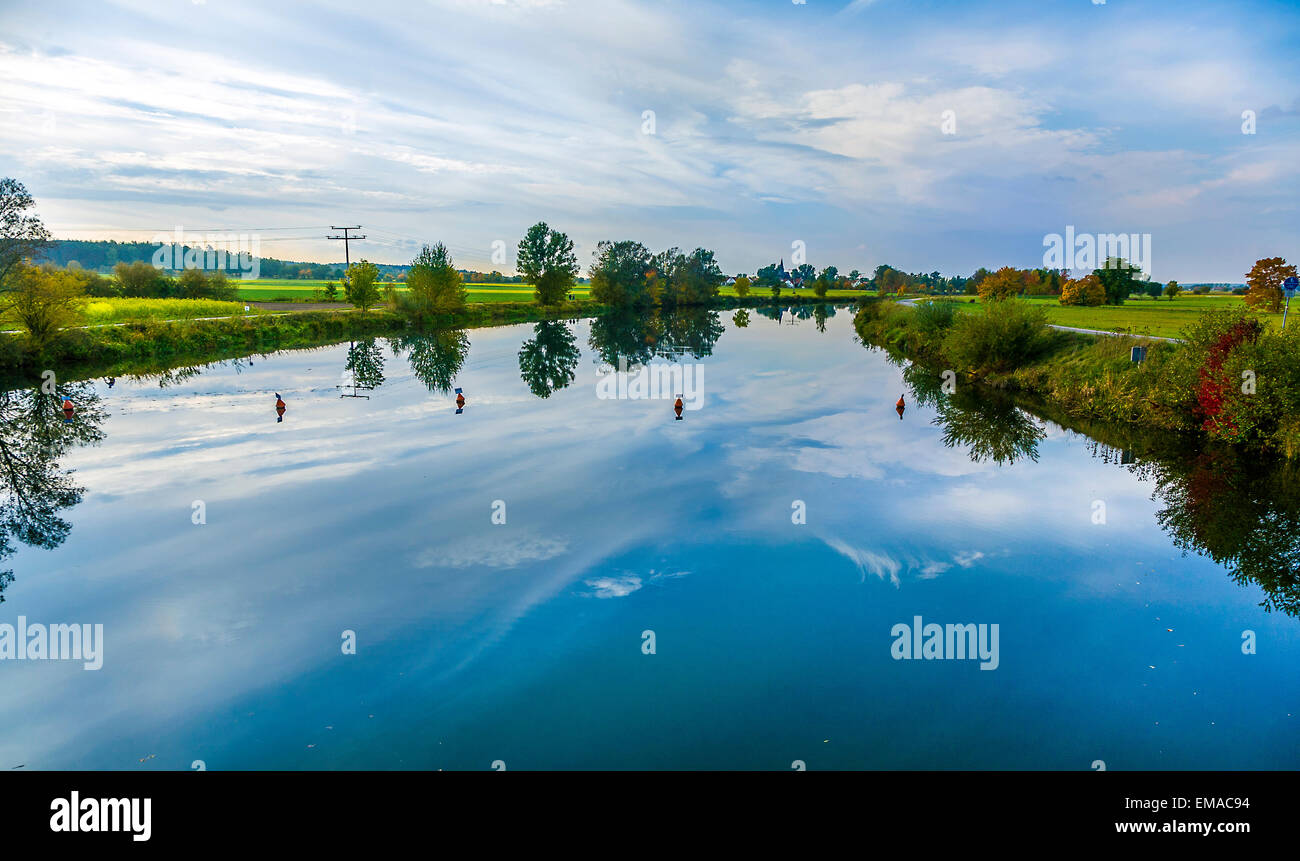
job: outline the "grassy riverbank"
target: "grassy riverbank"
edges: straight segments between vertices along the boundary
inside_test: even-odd
[[[1242,296],[1223,294],[1196,295],[1184,292],[1175,299],[1130,298],[1123,305],[1077,306],[1061,305],[1057,296],[1032,296],[1018,300],[1042,307],[1050,324],[1144,336],[1177,338],[1186,327],[1193,324],[1206,311],[1242,309],[1246,307]],[[981,307],[976,296],[942,297],[935,301],[952,302],[961,313],[977,313]],[[1258,313],[1259,318],[1269,327],[1281,330],[1282,313]]]
[[[1270,450],[1290,458],[1300,457],[1300,334],[1276,332],[1243,308],[1204,312],[1178,333],[1186,342],[1181,344],[1123,337],[1095,337],[1048,329],[1046,314],[1032,303],[1012,301],[986,306],[973,313],[956,313],[951,305],[939,303],[910,307],[891,302],[870,303],[860,309],[854,323],[861,338],[920,364],[938,375],[952,370],[957,385],[973,383],[1035,395],[1072,417],[1124,422],[1171,431],[1200,434],[1215,441]],[[1147,346],[1146,361],[1133,363],[1129,353],[1133,345]]]
[[[0,379],[14,381],[35,379],[44,369],[55,369],[60,379],[156,372],[180,365],[220,360],[296,348],[320,346],[354,338],[396,334],[413,329],[411,321],[396,312],[383,308],[370,311],[295,311],[220,319],[138,320],[126,324],[66,329],[41,348],[23,334],[0,335]],[[471,302],[463,312],[435,317],[426,322],[425,329],[462,329],[601,315],[613,310],[587,298],[548,308],[532,302]],[[733,308],[816,303],[812,294],[797,297],[721,296],[707,307],[721,311]],[[150,300],[154,301],[183,302],[203,300]]]

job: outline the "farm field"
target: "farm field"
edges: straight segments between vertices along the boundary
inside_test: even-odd
[[[1065,326],[1161,337],[1180,337],[1185,327],[1195,322],[1200,313],[1210,310],[1244,307],[1243,297],[1231,295],[1202,295],[1182,294],[1173,300],[1131,299],[1121,306],[1062,306],[1056,297],[1029,297],[1024,300],[1043,307],[1051,324]],[[949,297],[944,300],[957,302],[962,310],[974,309],[978,304],[976,297]],[[1270,327],[1281,329],[1282,314],[1260,313],[1259,317]]]

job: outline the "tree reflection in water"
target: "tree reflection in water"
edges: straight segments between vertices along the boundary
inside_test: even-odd
[[[105,437],[101,429],[105,411],[92,383],[80,382],[58,385],[54,394],[28,389],[0,392],[0,491],[4,492],[0,508],[0,562],[15,554],[19,543],[51,550],[61,545],[71,531],[71,524],[60,516],[61,511],[80,502],[85,490],[73,481],[72,471],[60,469],[58,461],[72,447],[97,443]],[[11,569],[0,571],[0,603],[4,600],[4,589],[15,579]],[[65,397],[75,405],[74,419],[67,423],[61,405]]]
[[[384,372],[385,361],[382,349],[378,346],[374,337],[350,344],[345,361],[345,370],[350,373],[353,386],[357,388],[374,389],[382,385],[385,379]]]
[[[534,337],[524,342],[518,354],[521,378],[526,382],[532,392],[540,398],[547,398],[554,392],[568,386],[574,379],[581,352],[573,333],[564,323],[555,321],[543,321],[534,326]]]
[[[1012,399],[999,393],[969,385],[958,385],[950,395],[943,392],[943,377],[931,369],[910,363],[902,373],[918,404],[933,406],[937,414],[932,423],[944,429],[943,444],[950,448],[966,447],[970,458],[976,463],[991,461],[999,465],[1010,465],[1022,459],[1038,461],[1038,443],[1047,435],[1039,420],[1016,405]]]
[[[1139,439],[1125,441],[1122,448],[1094,441],[1089,445],[1096,456],[1118,465],[1153,483],[1152,499],[1162,506],[1155,517],[1180,550],[1202,555],[1227,568],[1234,581],[1244,586],[1255,582],[1265,593],[1260,605],[1267,611],[1277,610],[1292,616],[1300,615],[1300,466],[1231,448],[1204,449],[1188,455],[1188,440],[1178,452],[1169,444],[1159,445]]]
[[[939,373],[911,364],[903,371],[917,401],[936,408],[935,423],[943,428],[945,446],[969,446],[972,460],[1010,464],[1024,456],[1034,460],[1044,432],[1027,410],[1067,429],[1087,436],[1089,449],[1103,463],[1118,466],[1151,483],[1153,500],[1161,506],[1155,518],[1182,553],[1197,553],[1225,567],[1234,581],[1242,586],[1257,584],[1263,591],[1262,609],[1300,616],[1300,465],[1252,452],[1223,448],[1202,448],[1198,439],[1066,417],[1048,404],[1018,405],[1007,396],[961,384],[952,395],[944,395]]]
[[[406,335],[390,340],[390,344],[395,355],[406,358],[415,377],[433,393],[450,394],[454,380],[464,364],[470,345],[469,336],[462,330],[443,330],[435,332]]]
[[[725,329],[717,312],[701,308],[682,308],[670,312],[634,314],[614,313],[592,319],[589,343],[603,364],[616,368],[621,358],[629,368],[648,363],[655,358],[680,359],[688,357],[698,359],[709,356]]]

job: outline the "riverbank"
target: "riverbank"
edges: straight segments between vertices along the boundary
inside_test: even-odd
[[[416,329],[410,320],[391,310],[383,308],[364,312],[352,309],[291,311],[221,319],[134,322],[103,327],[66,329],[42,348],[35,347],[23,334],[0,334],[0,380],[17,385],[37,379],[44,370],[53,369],[60,380],[153,373],[181,365],[205,363],[289,349],[316,347],[356,338],[396,335]],[[548,308],[532,302],[471,303],[464,311],[431,319],[425,329],[466,329],[603,315],[616,310],[584,298]],[[775,298],[768,296],[721,296],[705,307],[712,310],[817,304],[821,301],[812,295]]]
[[[1273,452],[1292,460],[1300,456],[1300,335],[1273,331],[1242,309],[1207,311],[1183,332],[1183,344],[1140,337],[1101,337],[1051,330],[1042,311],[1027,303],[1009,301],[963,315],[942,304],[907,307],[890,301],[862,305],[854,321],[861,339],[919,364],[938,377],[951,370],[955,385],[974,384],[1035,396],[1072,418],[1118,422],[1203,437],[1213,441]],[[1132,362],[1133,346],[1146,348],[1144,361]]]

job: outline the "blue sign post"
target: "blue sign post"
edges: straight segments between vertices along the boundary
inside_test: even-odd
[[[1289,309],[1289,301],[1295,294],[1298,287],[1300,287],[1300,279],[1295,276],[1290,276],[1283,280],[1283,289],[1286,299],[1286,304],[1284,307],[1284,314],[1281,328],[1285,329],[1287,312]]]

